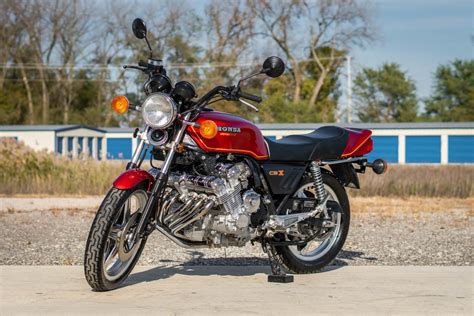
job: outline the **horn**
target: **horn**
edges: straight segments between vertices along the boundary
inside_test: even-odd
[[[150,130],[147,134],[147,138],[150,144],[155,147],[160,147],[165,144],[168,140],[169,139],[169,135],[167,131],[166,130],[154,129],[150,129]]]

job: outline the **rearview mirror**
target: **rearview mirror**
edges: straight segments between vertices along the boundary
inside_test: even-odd
[[[142,19],[138,18],[137,18],[133,21],[132,25],[132,29],[135,36],[139,39],[141,39],[146,38],[147,32],[146,24],[145,23]]]
[[[264,73],[268,76],[274,78],[278,77],[283,73],[285,69],[285,65],[283,61],[278,57],[274,56],[271,56],[266,59],[263,64],[262,73]]]

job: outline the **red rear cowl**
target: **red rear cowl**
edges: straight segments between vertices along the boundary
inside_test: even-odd
[[[349,133],[349,138],[346,146],[341,156],[341,158],[355,157],[360,156],[367,154],[371,152],[373,148],[373,142],[371,138],[372,131],[364,129],[354,129],[346,128]]]

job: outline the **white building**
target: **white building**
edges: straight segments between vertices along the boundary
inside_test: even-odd
[[[373,130],[374,149],[369,158],[382,158],[392,163],[404,164],[417,163],[443,164],[462,163],[474,163],[474,121],[465,123],[370,123],[334,124],[342,127],[365,128]],[[0,138],[5,137],[13,138],[23,142],[34,149],[39,150],[43,149],[73,158],[85,155],[101,160],[110,159],[129,159],[138,142],[132,136],[134,129],[130,128],[96,128],[80,125],[34,125],[30,126],[4,125],[0,127]],[[276,139],[292,134],[305,134],[327,124],[258,124],[264,136]]]

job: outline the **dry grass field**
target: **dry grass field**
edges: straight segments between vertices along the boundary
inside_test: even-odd
[[[474,209],[473,179],[474,166],[461,166],[391,166],[386,174],[377,177],[371,170],[360,176],[362,190],[348,189],[351,205],[351,228],[344,248],[334,265],[472,265],[472,221]],[[81,264],[87,235],[91,222],[103,195],[110,186],[113,180],[124,168],[124,162],[100,162],[89,160],[70,160],[43,152],[35,152],[15,142],[0,142],[0,239],[4,241],[0,246],[0,264]],[[268,265],[265,255],[257,245],[237,248],[191,251],[177,247],[160,234],[152,234],[140,262],[144,264],[229,265]]]
[[[43,152],[36,152],[15,141],[3,139],[0,143],[0,194],[7,195],[27,194],[46,195],[101,195],[106,192],[115,178],[124,170],[125,162],[115,162],[111,161],[101,162],[88,159],[78,160],[72,160]],[[454,166],[390,166],[386,174],[379,176],[368,170],[366,174],[360,175],[361,190],[349,190],[350,196],[367,197],[373,196],[396,197],[406,197],[410,196],[425,197],[467,198],[474,197],[474,166],[464,165]]]
[[[448,165],[444,166],[428,165],[394,165],[389,167],[386,173],[382,175],[376,175],[370,169],[364,174],[359,176],[361,186],[361,190],[350,190],[351,194],[357,196],[375,196],[398,197],[414,196],[427,197],[450,197],[463,198],[474,197],[474,166],[470,165]]]

